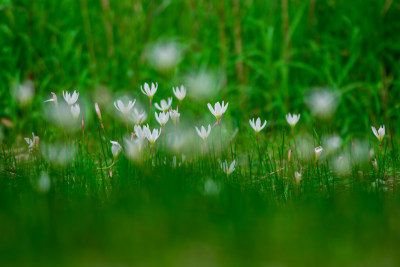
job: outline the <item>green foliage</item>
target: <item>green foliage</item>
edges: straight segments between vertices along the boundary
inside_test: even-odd
[[[22,128],[30,127],[31,113],[15,117],[16,107],[12,107],[13,100],[8,92],[13,81],[31,77],[34,81],[37,94],[35,102],[36,110],[40,102],[48,96],[50,91],[60,92],[66,89],[76,88],[83,92],[92,92],[100,85],[105,85],[113,91],[137,92],[144,81],[157,81],[163,86],[165,97],[171,86],[185,83],[185,73],[206,68],[217,72],[221,77],[219,99],[224,99],[232,103],[231,113],[240,125],[248,119],[247,114],[260,114],[269,120],[282,120],[284,114],[290,111],[307,112],[303,99],[304,94],[312,87],[329,87],[341,93],[341,102],[334,117],[335,123],[333,130],[346,134],[363,131],[369,125],[391,121],[393,128],[399,121],[398,113],[399,81],[400,23],[397,19],[400,9],[396,2],[355,0],[351,1],[289,1],[286,10],[279,1],[107,1],[92,0],[34,1],[23,0],[19,1],[6,1],[0,5],[1,86],[2,116],[10,118]],[[172,72],[158,73],[145,60],[145,50],[148,45],[159,40],[175,40],[183,46],[184,52],[182,61]],[[194,103],[193,107],[203,107],[203,103]],[[306,115],[308,123],[315,122]],[[287,11],[288,19],[281,16]]]

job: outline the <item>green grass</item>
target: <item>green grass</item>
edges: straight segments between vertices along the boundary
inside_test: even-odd
[[[220,196],[203,196],[198,181],[189,183],[187,179],[155,176],[142,182],[129,181],[130,189],[113,191],[107,198],[91,196],[70,188],[66,191],[54,191],[45,196],[38,195],[27,188],[18,188],[7,194],[2,194],[2,203],[8,207],[2,210],[2,263],[18,265],[64,265],[68,266],[106,264],[162,265],[166,266],[211,265],[234,266],[272,264],[306,266],[323,264],[329,266],[362,264],[396,266],[398,262],[398,238],[399,200],[373,194],[359,194],[343,196],[337,199],[314,198],[304,201],[278,206],[272,203],[256,190],[245,190],[225,184]],[[20,196],[17,200],[15,194]]]
[[[354,154],[351,171],[341,176],[334,172],[329,157],[322,158],[316,166],[313,160],[301,159],[295,149],[289,164],[286,152],[295,139],[285,135],[274,137],[261,134],[259,145],[243,146],[235,143],[219,152],[220,138],[210,137],[207,154],[201,154],[201,141],[194,144],[199,154],[188,155],[183,165],[173,166],[173,155],[180,155],[163,148],[166,137],[160,136],[153,155],[148,147],[143,151],[139,161],[130,161],[121,153],[113,167],[99,170],[106,158],[109,167],[113,157],[81,149],[79,133],[73,144],[78,144],[74,160],[64,166],[53,163],[44,156],[32,154],[12,155],[12,151],[3,147],[2,163],[0,227],[3,231],[0,247],[2,262],[15,265],[60,265],[65,266],[111,264],[163,266],[211,265],[226,266],[260,265],[269,264],[306,266],[323,264],[329,266],[362,264],[396,266],[399,261],[397,250],[400,235],[397,224],[400,214],[399,184],[397,174],[398,158],[392,151],[397,149],[385,141],[383,151],[376,147],[379,168],[375,170],[370,162],[358,163]],[[228,176],[222,172],[218,162],[226,158],[235,158],[238,162],[235,172]],[[37,182],[43,170],[47,172],[52,182],[49,192],[41,192]],[[85,141],[100,149],[97,132],[89,132]],[[294,171],[300,167],[303,174],[302,180],[298,185],[294,179]],[[348,143],[341,150],[356,151]],[[110,152],[110,145],[103,142],[106,150]],[[377,183],[375,179],[381,179],[385,184]],[[218,129],[213,129],[215,135],[219,136]],[[256,138],[249,136],[248,143]],[[226,143],[224,134],[221,142]],[[46,150],[42,144],[39,150]]]

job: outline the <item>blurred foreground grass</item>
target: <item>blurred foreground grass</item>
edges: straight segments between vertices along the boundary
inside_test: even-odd
[[[233,174],[227,177],[221,171],[215,158],[198,158],[175,168],[164,162],[163,152],[159,151],[152,160],[145,159],[141,164],[131,163],[121,156],[115,167],[106,171],[96,170],[97,165],[88,158],[78,157],[74,163],[61,167],[49,163],[42,159],[16,160],[2,157],[0,176],[0,260],[4,266],[240,266],[397,266],[400,261],[398,252],[400,236],[398,224],[400,213],[399,183],[395,169],[399,162],[388,155],[379,161],[379,166],[386,166],[384,170],[375,173],[370,165],[354,167],[353,172],[340,178],[330,171],[326,162],[314,169],[313,163],[302,163],[304,170],[302,182],[297,185],[293,182],[293,166],[277,160],[273,171],[283,164],[285,171],[277,171],[263,179],[255,177],[259,167],[252,166],[253,175],[249,176],[249,166],[239,165]],[[38,177],[42,171],[47,171],[50,177],[50,187],[43,191],[38,186]]]
[[[216,195],[204,195],[204,178],[197,175],[173,174],[165,169],[163,173],[152,172],[149,176],[136,178],[120,175],[118,184],[125,185],[114,188],[103,195],[86,194],[78,182],[71,186],[60,182],[46,195],[37,194],[26,181],[28,177],[17,177],[17,182],[7,183],[5,178],[1,179],[0,199],[2,204],[0,211],[0,226],[1,232],[0,253],[3,266],[116,266],[134,265],[147,266],[341,266],[397,266],[400,261],[398,251],[400,234],[398,223],[400,216],[400,200],[397,195],[387,195],[380,193],[348,192],[330,197],[321,195],[308,197],[288,203],[278,203],[260,191],[259,186],[243,188],[220,179],[221,191]]]

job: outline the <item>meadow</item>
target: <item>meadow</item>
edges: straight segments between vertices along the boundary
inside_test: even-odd
[[[290,0],[174,1],[108,0],[20,1],[0,0],[0,266],[398,266],[400,242],[399,123],[400,4],[396,1],[302,1]]]

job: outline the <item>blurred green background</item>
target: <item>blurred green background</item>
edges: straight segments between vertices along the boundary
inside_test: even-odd
[[[250,116],[260,115],[268,120],[284,120],[284,114],[291,112],[301,112],[305,122],[312,125],[317,123],[309,114],[304,103],[304,94],[314,87],[327,87],[339,94],[341,101],[329,127],[342,134],[364,134],[371,124],[387,123],[394,131],[399,121],[399,111],[400,5],[399,1],[383,0],[321,1],[279,0],[185,1],[121,0],[117,1],[103,0],[40,0],[2,0],[0,6],[0,104],[0,117],[11,119],[21,129],[33,128],[33,123],[40,120],[41,101],[50,97],[50,90],[59,93],[63,90],[76,89],[93,100],[93,94],[101,85],[114,92],[138,92],[144,82],[158,81],[159,85],[159,99],[173,94],[170,87],[185,84],[190,94],[193,89],[187,75],[206,73],[213,78],[213,82],[202,84],[211,91],[208,98],[187,100],[193,108],[207,113],[205,105],[207,101],[225,100],[231,103],[229,111],[238,126],[246,124]],[[154,45],[173,42],[178,48],[179,60],[169,68],[161,70],[152,63],[148,55]],[[22,112],[16,105],[10,89],[15,82],[21,82],[29,78],[33,80],[37,97],[29,109]]]

